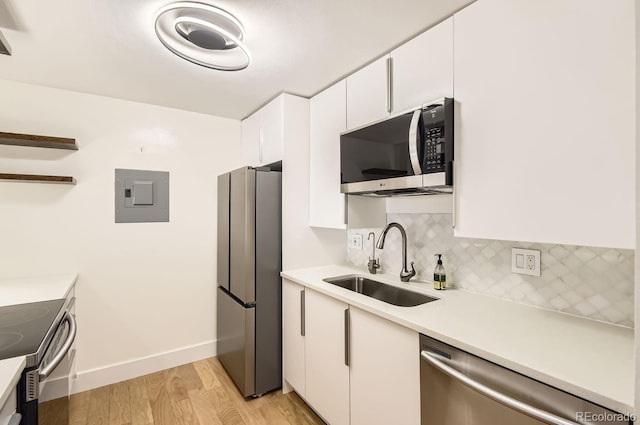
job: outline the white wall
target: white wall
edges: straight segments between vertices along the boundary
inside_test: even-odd
[[[0,172],[73,175],[79,180],[77,186],[0,182],[0,274],[6,276],[39,275],[57,272],[79,271],[77,312],[79,324],[76,391],[215,354],[216,198],[216,175],[240,166],[240,121],[132,102],[4,81],[0,81],[0,131],[77,138],[79,152],[0,145]],[[114,224],[114,167],[170,171],[170,223]],[[112,367],[108,366],[150,356],[154,359]]]
[[[329,264],[344,264],[346,260],[346,230],[315,228],[309,227],[309,104],[309,100],[295,96],[285,94],[285,137],[283,167],[283,270]]]

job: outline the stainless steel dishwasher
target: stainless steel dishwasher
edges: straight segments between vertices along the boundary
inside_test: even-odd
[[[582,425],[633,424],[630,416],[612,411],[510,370],[429,337],[420,335],[421,357],[420,371],[421,375],[421,425],[538,425],[543,424],[566,425]]]

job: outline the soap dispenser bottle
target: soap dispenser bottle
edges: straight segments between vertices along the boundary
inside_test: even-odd
[[[439,290],[446,290],[446,273],[444,267],[443,267],[441,258],[442,254],[436,254],[435,256],[438,258],[436,266],[434,270],[434,277],[433,279],[434,289]]]

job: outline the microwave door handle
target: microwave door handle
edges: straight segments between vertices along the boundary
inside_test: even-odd
[[[64,343],[51,362],[39,371],[39,378],[41,381],[46,379],[61,362],[65,358],[71,347],[75,339],[77,331],[77,325],[75,319],[71,314],[67,312],[62,322],[67,322],[69,325],[69,333]]]
[[[421,357],[438,370],[479,393],[508,407],[532,417],[550,424],[559,425],[579,425],[578,423],[558,416],[551,413],[530,405],[522,401],[513,398],[493,388],[491,388],[473,379],[442,361],[440,356],[425,350],[421,352]]]
[[[413,112],[409,130],[409,153],[411,165],[414,175],[421,175],[422,173],[420,162],[418,155],[418,145],[420,142],[419,126],[419,122],[421,117],[422,110],[420,109]]]

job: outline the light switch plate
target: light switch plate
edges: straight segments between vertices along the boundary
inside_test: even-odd
[[[540,277],[540,250],[535,250],[519,248],[512,248],[512,272],[515,273]]]

